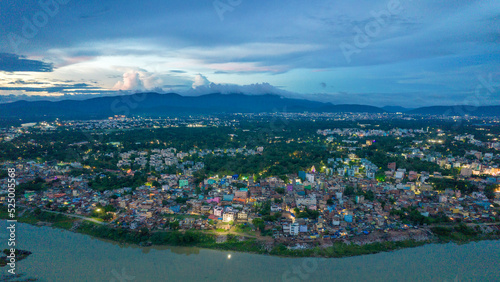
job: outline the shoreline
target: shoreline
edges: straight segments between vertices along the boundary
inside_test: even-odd
[[[464,244],[475,241],[490,240],[500,240],[500,229],[490,233],[481,233],[470,228],[456,224],[445,227],[431,227],[425,230],[405,230],[408,232],[393,232],[384,236],[393,239],[389,240],[374,235],[374,241],[372,237],[359,236],[333,241],[320,240],[303,244],[289,244],[275,240],[271,241],[264,241],[253,238],[224,233],[216,234],[194,230],[178,231],[162,231],[146,232],[121,229],[101,225],[60,214],[47,217],[47,212],[43,212],[41,216],[34,215],[32,211],[27,210],[22,217],[18,218],[18,222],[38,226],[47,226],[85,235],[100,239],[110,240],[117,243],[123,243],[135,245],[140,247],[155,246],[164,246],[195,247],[214,250],[231,251],[283,257],[305,257],[328,258],[340,258],[394,251],[406,248],[412,248],[435,243],[446,243],[453,242],[457,244]],[[413,233],[418,233],[415,239],[408,235]],[[0,212],[0,219],[6,219],[4,215]],[[226,237],[222,241],[217,237]],[[40,217],[46,217],[44,222]]]

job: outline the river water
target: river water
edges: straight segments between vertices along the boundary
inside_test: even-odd
[[[35,278],[39,281],[237,281],[433,281],[500,281],[500,241],[489,241],[475,242],[463,245],[449,244],[434,244],[391,252],[338,259],[284,258],[243,253],[183,247],[140,247],[120,244],[49,227],[38,227],[18,223],[16,232],[18,248],[34,252],[28,258],[17,263],[17,272],[23,274],[22,279]],[[7,241],[6,221],[2,220],[0,224],[0,244],[5,246]],[[3,279],[7,277],[7,267],[1,268]]]

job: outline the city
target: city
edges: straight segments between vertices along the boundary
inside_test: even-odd
[[[263,248],[297,250],[331,246],[336,242],[366,244],[380,242],[412,240],[418,242],[428,242],[437,238],[460,241],[476,237],[495,238],[499,235],[500,173],[500,147],[497,119],[481,125],[478,120],[465,121],[457,129],[452,122],[435,117],[373,116],[369,119],[342,113],[342,120],[347,120],[344,128],[324,128],[340,117],[331,115],[276,113],[272,115],[231,115],[218,117],[163,120],[137,118],[113,117],[104,120],[33,123],[2,129],[2,168],[16,167],[17,179],[18,205],[25,208],[26,221],[34,220],[45,225],[59,224],[73,231],[98,232],[94,225],[150,234],[135,240],[141,244],[162,244],[161,232],[197,231],[220,244],[230,240],[262,242]],[[178,131],[174,140],[163,138],[171,130],[180,130],[188,136],[213,134],[219,136],[218,144],[194,139],[184,140]],[[28,158],[20,160],[18,154],[9,159],[9,148],[13,146],[27,152]],[[124,130],[149,131],[151,135],[133,134],[123,136]],[[52,211],[69,216],[64,220],[47,217]],[[409,128],[392,127],[391,123],[402,123]],[[60,158],[48,153],[57,148]],[[308,130],[293,130],[297,125],[303,128],[305,123]],[[4,190],[1,200],[5,202],[8,191]],[[465,228],[463,233],[454,230],[458,227]],[[427,123],[433,126],[417,128]],[[182,148],[172,147],[182,143]]]
[[[359,1],[169,0],[123,1],[20,0],[0,2],[0,265],[0,281],[102,281],[106,282],[195,281],[382,281],[500,281],[500,225],[500,0],[442,1],[381,0]]]

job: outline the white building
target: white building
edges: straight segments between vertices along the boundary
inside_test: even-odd
[[[223,214],[223,222],[227,222],[234,221],[235,217],[234,214],[235,216],[234,212],[227,212]]]
[[[271,212],[278,212],[282,210],[282,208],[280,206],[276,205],[272,205],[271,208]]]
[[[314,175],[312,174],[308,174],[310,173],[306,174],[306,178],[308,182],[314,183]]]
[[[291,224],[289,230],[290,228],[290,235],[298,235],[299,233],[299,223],[295,223]]]
[[[214,209],[214,215],[219,217],[222,216],[223,212],[223,208],[219,206],[216,206]]]

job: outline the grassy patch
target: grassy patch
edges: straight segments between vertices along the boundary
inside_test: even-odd
[[[22,216],[17,218],[18,222],[30,224],[34,225],[39,222],[47,222],[52,223],[54,227],[65,229],[70,229],[73,225],[76,219],[60,214],[56,214],[38,209],[33,211],[26,211]],[[8,213],[2,208],[0,211],[0,219],[8,219]]]
[[[146,227],[135,231],[119,228],[115,228],[90,222],[82,222],[76,231],[80,233],[114,241],[135,244],[149,243],[157,245],[192,246],[229,251],[250,252],[252,253],[291,257],[324,257],[337,258],[377,253],[420,246],[430,242],[413,240],[380,242],[365,245],[347,244],[338,242],[327,248],[317,247],[296,250],[289,249],[284,245],[278,245],[269,250],[265,248],[264,243],[253,238],[241,241],[234,235],[228,234],[226,243],[216,243],[214,232],[189,231],[183,232],[178,231],[158,232],[150,232]],[[475,240],[494,239],[500,238],[499,232],[484,235],[477,226],[473,228],[462,224],[446,227],[431,227],[432,232],[438,237],[438,242],[467,242]],[[41,221],[52,223],[55,228],[70,229],[77,219],[63,215],[42,211],[38,209],[33,211],[27,211],[18,221],[23,223],[34,224]],[[246,233],[252,232],[250,226],[238,225],[235,228],[237,232]],[[5,207],[0,207],[0,218],[8,220],[8,214]]]
[[[352,244],[347,244],[339,242],[330,247],[323,248],[319,247],[316,247],[308,249],[290,250],[283,245],[279,245],[273,248],[270,252],[271,255],[299,257],[322,257],[337,258],[362,255],[371,254],[396,250],[406,248],[421,246],[429,242],[421,241],[407,240],[405,241],[374,243],[362,245]]]
[[[447,242],[464,243],[472,241],[482,240],[489,239],[498,239],[500,235],[499,232],[495,233],[486,234],[482,233],[478,225],[475,228],[467,226],[463,224],[453,226],[449,227],[432,227],[431,230],[438,238],[439,242]]]
[[[267,253],[266,249],[263,247],[262,243],[255,239],[251,239],[243,241],[239,241],[236,236],[232,235],[227,235],[227,241],[223,243],[219,243],[211,242],[203,243],[198,245],[199,247],[222,250],[231,251],[250,252],[254,253],[265,254]]]

